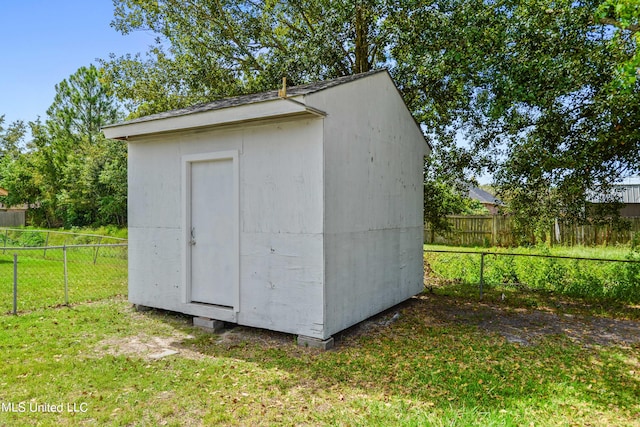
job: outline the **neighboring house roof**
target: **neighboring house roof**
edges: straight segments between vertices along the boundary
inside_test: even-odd
[[[102,127],[105,129],[126,124],[133,124],[174,117],[178,117],[198,113],[257,103],[279,99],[279,90],[275,90],[266,92],[222,99],[211,102],[142,117],[117,124],[110,125]],[[346,76],[330,80],[322,81],[286,88],[286,97],[294,97],[309,94],[336,86],[375,74],[382,72],[387,72],[386,68],[363,73]]]
[[[479,201],[484,204],[503,205],[502,201],[481,188],[475,187],[470,187],[468,195],[470,199]]]

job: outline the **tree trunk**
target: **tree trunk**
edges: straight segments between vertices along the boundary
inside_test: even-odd
[[[370,71],[371,65],[368,56],[368,47],[367,34],[368,28],[365,8],[359,1],[355,8],[355,66],[354,73],[360,73]]]

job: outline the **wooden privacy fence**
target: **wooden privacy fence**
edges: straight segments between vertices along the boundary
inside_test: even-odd
[[[508,216],[498,215],[458,215],[447,217],[452,226],[452,231],[441,234],[434,232],[426,223],[424,230],[424,242],[429,244],[434,243],[461,246],[514,246],[520,244],[523,236],[517,236],[512,218]],[[629,223],[630,227],[624,230],[618,230],[609,225],[575,225],[558,222],[547,233],[546,238],[551,244],[568,245],[584,245],[625,244],[631,242],[635,235],[640,232],[640,217],[626,218]],[[532,236],[525,236],[532,244],[537,240]]]
[[[25,216],[25,211],[0,211],[0,227],[17,227],[26,225]]]

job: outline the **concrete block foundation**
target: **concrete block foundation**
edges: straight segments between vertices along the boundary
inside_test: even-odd
[[[316,348],[323,350],[328,350],[334,347],[334,341],[333,337],[324,340],[316,338],[305,336],[299,335],[297,338],[297,342],[298,346]]]
[[[193,317],[193,326],[206,330],[210,332],[217,332],[224,329],[224,322],[219,320],[212,319],[204,317]]]

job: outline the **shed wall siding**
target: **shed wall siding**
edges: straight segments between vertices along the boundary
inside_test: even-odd
[[[322,224],[323,205],[322,174],[322,118],[289,122],[247,130],[241,165],[241,284],[239,323],[247,325],[318,337],[324,333],[322,296],[323,288],[323,247]]]
[[[182,300],[183,282],[180,260],[186,244],[182,225],[181,186],[181,161],[183,155],[232,150],[239,152],[240,188],[240,312],[237,319],[238,323],[296,333],[319,337],[323,335],[323,316],[322,293],[323,280],[322,197],[322,119],[298,119],[265,123],[137,138],[130,143],[129,156],[129,184],[130,266],[130,299],[133,303],[167,309],[195,315],[215,317],[215,310],[208,311],[206,305],[183,304]]]
[[[307,104],[328,112],[325,122],[324,164],[325,172],[325,319],[327,337],[418,293],[423,289],[422,258],[423,202],[422,172],[427,146],[421,133],[387,74],[382,73],[306,97]]]

